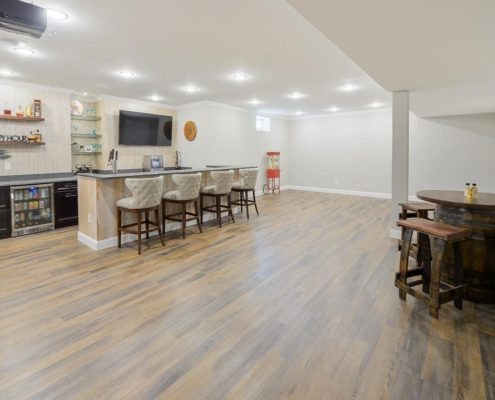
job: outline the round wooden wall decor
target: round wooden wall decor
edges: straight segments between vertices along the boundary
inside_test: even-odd
[[[184,126],[184,135],[188,141],[194,141],[197,135],[197,127],[194,121],[187,121]]]

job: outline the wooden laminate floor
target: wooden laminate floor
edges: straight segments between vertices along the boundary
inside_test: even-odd
[[[77,241],[75,228],[0,241],[0,399],[264,399],[337,399],[429,399],[495,399],[495,308],[467,303],[462,313],[447,305],[442,308],[439,321],[430,319],[426,306],[408,296],[407,303],[400,302],[393,280],[398,258],[396,243],[388,239],[390,204],[385,200],[315,193],[287,191],[280,196],[267,196],[259,198],[260,217],[249,220],[237,216],[237,224],[225,224],[222,229],[208,224],[203,234],[193,234],[183,240],[173,233],[162,248],[156,238],[140,257],[133,247],[93,252]]]

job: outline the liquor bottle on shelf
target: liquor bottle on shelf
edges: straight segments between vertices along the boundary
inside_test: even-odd
[[[41,117],[41,100],[35,99],[34,102],[34,117],[39,118]]]
[[[4,115],[8,115],[8,116],[12,115],[12,110],[11,106],[9,102],[5,102],[4,109],[3,108],[3,113]]]
[[[32,108],[31,104],[26,105],[25,116],[29,118],[32,117]]]
[[[17,117],[24,117],[24,113],[21,106],[19,104],[16,114]]]

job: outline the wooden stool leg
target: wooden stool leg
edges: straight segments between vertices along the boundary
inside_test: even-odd
[[[255,190],[252,191],[254,204],[257,215],[259,216],[259,214],[256,201]]]
[[[405,229],[402,240],[400,262],[399,279],[404,285],[407,281],[407,274],[408,268],[409,254],[411,243],[413,231],[412,229]],[[399,296],[401,300],[406,300],[406,291],[399,288]]]
[[[221,198],[220,196],[216,196],[216,212],[218,223],[220,228],[222,227],[221,214],[221,207],[220,209],[221,202]]]
[[[203,223],[203,197],[204,196],[200,195],[200,219],[202,225]]]
[[[460,242],[453,243],[454,259],[454,286],[461,286],[464,282],[463,276],[463,272],[462,255],[460,246],[462,246]],[[457,309],[462,310],[463,300],[463,296],[459,295],[454,298],[454,305]]]
[[[185,239],[186,225],[186,203],[182,203],[181,206],[181,210],[182,228],[182,235],[183,239]]]
[[[158,207],[154,210],[155,220],[157,224],[158,232],[162,246],[164,246],[165,245],[163,236],[160,224],[159,211],[159,207]]]
[[[202,229],[199,217],[198,204],[198,200],[196,200],[194,201],[194,205],[195,211],[197,224],[199,229],[200,233],[202,233]]]
[[[423,282],[422,287],[423,292],[427,294],[429,293],[430,280],[431,270],[431,255],[430,240],[428,235],[422,234],[418,234],[418,252],[421,251],[422,267],[423,268],[422,275]]]
[[[141,211],[138,211],[137,216],[137,223],[138,241],[138,254],[141,255],[141,234],[142,216]]]
[[[244,204],[246,205],[247,219],[251,218],[250,217],[249,214],[249,209],[248,196],[248,192],[246,191],[243,193],[245,194],[244,198],[246,203]]]
[[[231,217],[233,223],[235,223],[235,222],[232,209],[231,199],[231,195],[230,193],[227,197],[228,205],[229,214]],[[248,215],[248,219],[249,217],[249,211],[247,206],[246,204],[246,208]]]
[[[166,201],[164,200],[162,200],[162,231],[164,235],[166,231],[166,218],[165,220],[166,212]]]
[[[146,239],[149,239],[149,211],[146,211],[145,214],[145,218],[146,234]]]
[[[445,241],[434,238],[433,255],[433,262],[431,271],[429,299],[429,305],[430,315],[434,318],[438,319],[438,314],[440,306],[439,299],[440,282],[441,278],[442,261],[444,253],[445,247]]]
[[[122,232],[121,228],[122,224],[122,212],[119,208],[117,211],[117,220],[118,238],[118,248],[121,248],[122,244],[121,242],[122,236]]]
[[[242,191],[239,192],[240,199],[241,213],[243,212],[244,195],[244,192]]]

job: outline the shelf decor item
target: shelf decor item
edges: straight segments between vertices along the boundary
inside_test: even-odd
[[[72,100],[71,103],[71,115],[76,116],[82,116],[84,113],[84,107],[83,103],[78,100]]]
[[[184,135],[188,141],[194,141],[197,135],[197,127],[194,121],[187,121],[184,126]]]

